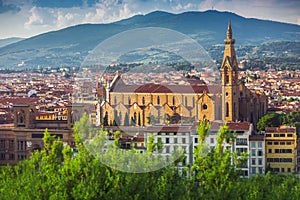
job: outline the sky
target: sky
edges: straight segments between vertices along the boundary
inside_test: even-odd
[[[138,14],[146,14],[153,11],[160,10],[175,13],[180,13],[188,11],[202,11],[214,9],[220,11],[226,11],[233,12],[244,17],[251,18],[265,19],[296,24],[300,25],[300,0],[0,0],[0,39],[15,37],[19,37],[26,38],[46,32],[60,29],[77,24],[88,23],[108,23],[131,17]]]

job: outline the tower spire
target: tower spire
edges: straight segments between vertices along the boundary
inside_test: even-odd
[[[230,20],[228,20],[228,24],[227,33],[227,39],[232,39],[232,33],[231,24]]]
[[[222,104],[223,109],[222,114],[222,119],[228,121],[234,121],[238,119],[239,112],[237,92],[238,92],[238,65],[235,51],[234,47],[235,39],[232,38],[232,34],[231,23],[229,19],[228,24],[226,36],[226,39],[224,40],[225,46],[222,64],[221,66],[222,86],[222,97],[223,95]]]

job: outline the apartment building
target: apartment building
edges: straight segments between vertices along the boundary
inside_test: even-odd
[[[184,167],[188,163],[192,164],[193,160],[193,149],[191,145],[192,141],[191,133],[194,126],[190,124],[184,125],[175,124],[171,124],[169,125],[158,125],[150,126],[146,127],[145,134],[145,144],[147,144],[147,141],[150,136],[154,136],[154,142],[157,143],[161,143],[163,144],[163,148],[160,153],[162,157],[163,156],[164,156],[168,162],[168,160],[176,150],[182,150],[185,157],[185,158],[180,164],[179,162],[179,167]]]
[[[264,134],[253,134],[249,136],[250,148],[249,158],[250,164],[250,168],[249,166],[250,172],[250,176],[254,176],[257,174],[261,174],[261,175],[265,173],[265,147]]]
[[[290,173],[296,172],[296,155],[297,151],[296,150],[297,141],[296,128],[294,127],[280,126],[282,127],[270,127],[265,129],[265,138],[266,160],[266,170],[277,173],[289,174]]]
[[[171,156],[173,151],[178,148],[184,150],[185,160],[181,163],[180,168],[188,164],[192,165],[194,161],[194,150],[199,143],[199,138],[196,127],[199,124],[195,123],[193,124],[188,124],[160,125],[156,125],[147,127],[145,131],[145,139],[146,141],[150,134],[154,136],[156,142],[161,142],[163,145],[163,149],[160,155],[168,157]],[[232,152],[237,151],[239,156],[243,152],[250,152],[253,150],[251,149],[263,151],[265,149],[259,147],[263,144],[260,143],[255,146],[255,149],[250,146],[249,138],[253,131],[253,125],[247,122],[229,122],[227,124],[231,133],[235,136],[234,142],[230,144],[224,142],[224,148],[229,148]],[[211,127],[205,140],[207,146],[211,149],[216,147],[217,143],[217,136],[220,126],[225,125],[220,121],[211,121]],[[251,169],[250,156],[246,164],[240,168],[242,173],[240,176],[249,177],[250,167]],[[264,152],[262,152],[257,154],[257,162],[262,162],[258,160],[262,157],[259,155],[264,155]],[[255,167],[264,167],[264,163],[262,166],[256,164]],[[256,170],[260,171],[260,168]],[[265,168],[262,169],[262,173]]]

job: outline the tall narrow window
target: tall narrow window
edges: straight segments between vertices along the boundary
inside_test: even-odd
[[[157,104],[160,105],[160,97],[158,95],[157,100]]]
[[[228,84],[229,82],[229,75],[226,75],[225,79],[225,83]]]
[[[103,124],[104,126],[108,126],[109,125],[108,122],[108,113],[106,110],[105,115],[103,119]]]
[[[175,97],[173,95],[172,102],[174,106],[176,102],[175,101]]]
[[[188,99],[189,98],[185,97],[185,106],[188,106]]]
[[[145,103],[145,99],[146,98],[142,97],[142,102],[143,106]]]
[[[229,105],[227,101],[226,104],[226,117],[229,117]]]
[[[131,103],[131,99],[132,98],[128,97],[128,105],[132,104]]]
[[[235,119],[236,115],[236,103],[234,101],[233,108],[233,116]]]

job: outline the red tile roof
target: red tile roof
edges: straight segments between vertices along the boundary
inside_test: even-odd
[[[150,83],[151,84],[137,85],[119,85],[121,86],[116,85],[112,92],[118,92],[127,93],[125,92],[132,93],[130,92],[139,93],[202,93],[207,90],[207,93],[221,93],[221,86],[217,85],[162,85]]]
[[[249,140],[252,141],[263,141],[264,139],[264,134],[253,134],[249,136]]]
[[[0,104],[6,105],[11,104],[28,104],[37,103],[39,99],[37,98],[30,98],[14,97],[10,97],[6,98],[1,98],[0,100]]]
[[[248,122],[228,122],[227,125],[228,125],[230,130],[249,130],[250,126],[250,123]]]
[[[249,130],[250,127],[250,123],[248,122],[227,122],[227,126],[229,126],[229,130]],[[224,125],[224,123],[220,121],[215,121],[211,122],[211,127],[210,125],[211,130],[219,130],[217,129],[221,128],[219,127]]]
[[[265,132],[296,132],[296,128],[294,127],[267,127],[266,129],[265,127]]]
[[[145,133],[146,132],[190,132],[192,127],[192,125],[183,125],[177,124],[173,124],[171,125],[160,125],[150,126],[146,127]]]

